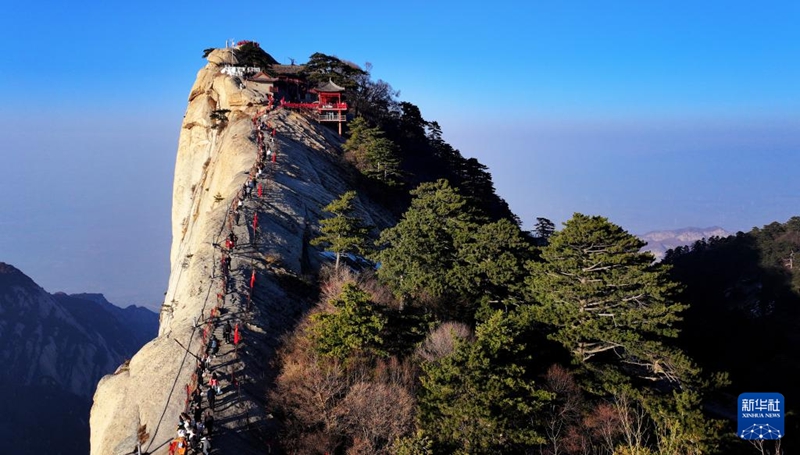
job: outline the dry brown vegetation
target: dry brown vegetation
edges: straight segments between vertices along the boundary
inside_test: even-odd
[[[377,302],[393,304],[393,297],[381,289],[373,277],[364,277],[341,269],[338,273],[328,269],[323,286],[319,305],[307,315],[294,333],[287,337],[278,358],[282,368],[270,397],[271,404],[284,425],[281,440],[285,450],[290,453],[316,454],[340,452],[351,454],[386,454],[395,440],[411,432],[415,407],[414,386],[417,373],[412,363],[395,358],[381,359],[363,355],[350,359],[344,364],[335,359],[318,353],[311,335],[313,321],[310,316],[317,313],[334,310],[330,302],[338,297],[345,283],[356,283]]]
[[[540,453],[551,455],[639,455],[684,453],[681,449],[670,448],[668,435],[662,435],[656,431],[659,441],[654,441],[652,436],[655,422],[650,419],[647,412],[629,391],[619,390],[612,394],[602,401],[591,401],[584,398],[581,389],[570,372],[561,366],[555,365],[548,370],[543,382],[549,391],[555,394],[555,399],[549,408],[544,420],[547,443],[542,449]]]
[[[474,334],[471,328],[464,323],[454,322],[445,322],[436,328],[431,330],[424,342],[420,345],[416,352],[419,357],[424,360],[430,362],[434,362],[453,353],[458,341],[470,341],[474,338]]]
[[[344,286],[349,283],[354,283],[362,290],[369,294],[373,302],[377,304],[385,307],[394,309],[399,307],[399,303],[389,288],[379,283],[375,274],[369,271],[358,273],[346,267],[341,267],[337,270],[332,265],[327,265],[320,271],[321,291],[321,303],[328,303],[339,297]]]

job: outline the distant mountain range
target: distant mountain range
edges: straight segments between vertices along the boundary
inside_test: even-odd
[[[642,250],[652,252],[658,260],[662,260],[667,250],[682,246],[689,246],[699,240],[715,236],[726,237],[732,234],[720,227],[715,226],[707,228],[696,228],[692,227],[670,230],[652,231],[638,237],[649,244]]]
[[[35,453],[84,454],[89,452],[88,423],[90,406],[97,383],[101,377],[112,372],[144,344],[157,335],[158,314],[144,308],[132,306],[123,309],[111,304],[100,294],[49,294],[26,275],[11,265],[0,262],[0,387],[3,391],[3,410],[0,414],[0,437],[5,452],[22,455]]]

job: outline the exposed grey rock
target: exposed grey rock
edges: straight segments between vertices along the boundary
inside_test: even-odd
[[[226,215],[257,160],[257,146],[252,137],[252,117],[260,110],[264,95],[246,85],[242,88],[215,63],[227,60],[224,48],[213,52],[212,62],[199,71],[191,93],[179,140],[173,191],[171,267],[168,289],[161,311],[158,337],[147,344],[132,358],[129,366],[100,380],[91,413],[91,454],[112,455],[130,452],[132,438],[141,426],[149,433],[144,449],[153,454],[166,454],[181,412],[185,409],[186,385],[191,383],[197,360],[191,355],[202,352],[202,325],[218,301],[217,293],[221,292],[220,248],[228,231]],[[274,372],[269,365],[281,335],[292,329],[302,311],[310,304],[305,295],[303,275],[319,267],[318,251],[307,245],[325,214],[320,209],[351,188],[351,170],[340,158],[342,138],[297,113],[279,109],[267,115],[278,132],[273,150],[278,151],[278,160],[260,181],[266,188],[264,198],[248,200],[242,212],[242,223],[232,228],[239,239],[231,264],[234,293],[223,298],[224,319],[240,323],[245,341],[237,357],[227,344],[213,364],[223,372],[226,391],[220,399],[226,404],[215,412],[222,431],[213,444],[225,453],[264,453],[266,389]],[[381,228],[394,223],[391,214],[362,196],[357,202],[360,215],[367,223]],[[245,311],[246,292],[253,269],[258,277],[251,311]],[[230,109],[225,125],[211,119],[212,111]],[[228,373],[234,372],[242,388],[234,394]],[[259,214],[258,233],[250,227],[254,212]]]
[[[131,308],[123,310],[111,304],[98,294],[87,300],[61,294],[51,295],[13,266],[0,262],[0,358],[3,366],[0,370],[0,387],[4,392],[4,410],[0,415],[0,437],[6,450],[17,455],[44,453],[82,454],[88,451],[88,426],[90,401],[100,377],[113,371],[150,338],[155,337],[157,314],[145,309]]]

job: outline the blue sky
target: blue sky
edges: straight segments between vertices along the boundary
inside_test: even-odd
[[[720,226],[733,231],[789,219],[800,205],[800,5],[796,2],[478,2],[229,2],[44,2],[4,3],[0,35],[5,45],[0,70],[0,260],[16,265],[51,292],[104,292],[113,303],[159,305],[167,283],[172,174],[182,114],[205,47],[222,47],[228,38],[256,40],[279,61],[303,61],[316,50],[373,67],[373,76],[388,81],[428,119],[441,123],[446,141],[489,166],[498,190],[529,228],[539,215],[561,223],[575,211],[604,215],[634,233],[691,226]]]

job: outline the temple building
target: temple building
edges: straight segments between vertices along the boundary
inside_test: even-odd
[[[247,82],[256,84],[260,92],[268,94],[266,102],[271,99],[273,103],[284,108],[304,110],[311,113],[314,119],[323,124],[331,124],[335,123],[339,134],[343,132],[343,125],[347,120],[348,104],[341,99],[345,88],[338,85],[331,80],[313,87],[304,73],[305,65],[279,65],[275,64],[264,70],[257,68],[247,68],[248,72],[232,73],[231,67],[224,68],[223,72],[232,76],[246,77]]]
[[[346,120],[347,104],[342,102],[341,95],[345,88],[337,85],[331,79],[327,82],[311,90],[312,93],[316,93],[318,97],[317,120],[322,123],[325,122],[336,122],[338,125],[338,134],[342,135],[342,125]]]

